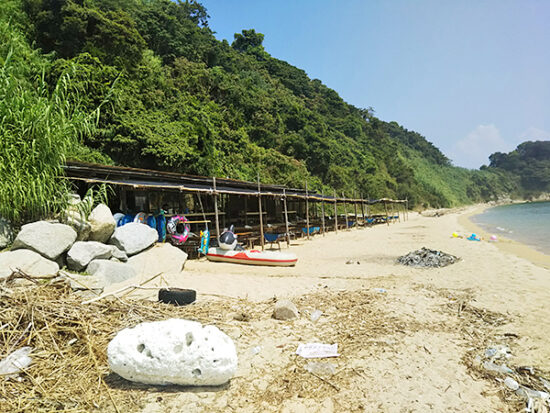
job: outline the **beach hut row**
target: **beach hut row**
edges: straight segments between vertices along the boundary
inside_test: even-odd
[[[408,200],[396,200],[388,198],[366,199],[361,196],[347,197],[343,195],[318,193],[310,191],[306,181],[303,188],[289,188],[283,185],[263,184],[259,178],[254,182],[224,178],[187,175],[170,172],[69,161],[64,166],[65,178],[73,182],[81,195],[85,194],[89,186],[97,184],[108,184],[113,190],[109,200],[109,206],[113,212],[130,213],[144,212],[154,214],[163,209],[167,217],[180,214],[185,215],[193,233],[197,233],[203,228],[208,228],[214,238],[230,225],[234,226],[240,241],[250,248],[260,245],[263,249],[266,243],[290,243],[295,236],[309,238],[316,234],[324,234],[328,231],[338,231],[364,227],[382,223],[388,224],[408,218]],[[182,248],[192,255],[195,253],[197,240],[192,237]]]

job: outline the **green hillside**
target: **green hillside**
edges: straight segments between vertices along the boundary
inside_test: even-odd
[[[528,141],[521,144],[513,151],[507,154],[499,152],[494,153],[489,157],[490,163],[489,167],[483,167],[482,170],[493,172],[497,171],[510,173],[519,181],[520,196],[524,198],[535,197],[543,193],[550,193],[550,141]]]
[[[22,220],[56,208],[64,201],[53,195],[66,192],[65,184],[55,179],[65,158],[190,173],[254,180],[259,170],[263,182],[303,187],[306,179],[312,189],[376,197],[409,198],[413,207],[444,207],[490,199],[517,189],[509,171],[493,168],[474,172],[452,166],[444,155],[424,137],[393,122],[387,123],[374,116],[373,110],[351,106],[318,79],[310,79],[304,71],[269,55],[262,45],[263,35],[251,29],[235,35],[234,43],[216,40],[208,25],[208,14],[202,5],[193,1],[175,3],[168,0],[4,0],[0,5],[0,81],[5,84],[0,105],[2,146],[0,150],[0,215]]]

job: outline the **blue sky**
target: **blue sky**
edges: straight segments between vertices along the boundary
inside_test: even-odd
[[[460,0],[411,0],[405,1],[353,0],[198,0],[209,10],[211,29],[216,32],[216,37],[232,42],[234,33],[253,28],[265,35],[264,48],[273,56],[293,64],[337,91],[348,102],[359,107],[373,107],[377,116],[386,121],[394,120],[411,130],[419,132],[441,149],[457,165],[475,169],[488,162],[487,156],[496,151],[509,151],[525,140],[550,140],[550,0]]]

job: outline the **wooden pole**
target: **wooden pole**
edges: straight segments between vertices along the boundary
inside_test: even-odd
[[[396,207],[397,212],[398,216],[398,219],[400,223],[401,221],[401,214],[399,206],[399,204],[397,204]]]
[[[408,203],[408,197],[406,200],[405,206],[406,210],[406,214],[407,220],[408,222],[408,214],[409,210]]]
[[[219,238],[221,234],[220,233],[219,224],[218,205],[217,199],[218,195],[216,191],[216,177],[213,177],[214,201],[215,215],[216,233],[216,237]]]
[[[389,218],[387,206],[387,202],[385,201],[384,201],[384,205],[386,214],[386,222],[389,227]]]
[[[361,210],[363,221],[363,226],[366,226],[366,220],[364,208],[364,199],[362,197],[362,193],[360,193],[361,203]]]
[[[347,205],[344,192],[342,193],[342,197],[344,200],[344,212],[345,216],[346,230],[348,230],[349,229],[348,222]]]
[[[262,250],[264,250],[264,240],[263,219],[262,212],[261,191],[260,182],[259,171],[257,175],[258,189],[258,199],[259,215],[260,229],[260,233],[261,241],[260,239]]]
[[[123,187],[120,192],[121,196],[121,203],[120,208],[121,206],[121,210],[125,215],[127,212],[127,193],[125,188]],[[161,207],[162,209],[162,204]]]
[[[306,199],[306,225],[307,237],[308,241],[310,239],[309,234],[310,236],[309,218],[309,207],[308,196],[308,192],[307,179],[305,183]]]
[[[290,238],[289,227],[288,216],[287,205],[286,190],[287,189],[283,188],[283,196],[284,212],[286,231],[287,246],[289,249],[290,245]]]
[[[321,204],[322,220],[322,228],[323,236],[325,236],[325,217],[324,200],[324,195],[322,190],[321,194],[322,198]]]
[[[246,227],[248,223],[247,220],[247,215],[248,211],[247,204],[248,196],[245,196],[244,203],[244,223]]]
[[[337,204],[336,195],[336,191],[334,191],[334,207],[335,229],[336,234],[338,231],[337,213]]]
[[[394,214],[394,204],[395,203],[391,202],[391,219],[393,223],[395,223],[394,216],[395,212]]]
[[[354,203],[355,221],[355,226],[357,230],[359,228],[357,220],[357,204],[356,193],[354,190]]]

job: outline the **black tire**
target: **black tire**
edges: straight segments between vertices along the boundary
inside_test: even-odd
[[[193,303],[196,299],[196,291],[190,289],[171,288],[167,289],[159,289],[158,300],[164,303],[171,304],[180,305],[184,305]]]

